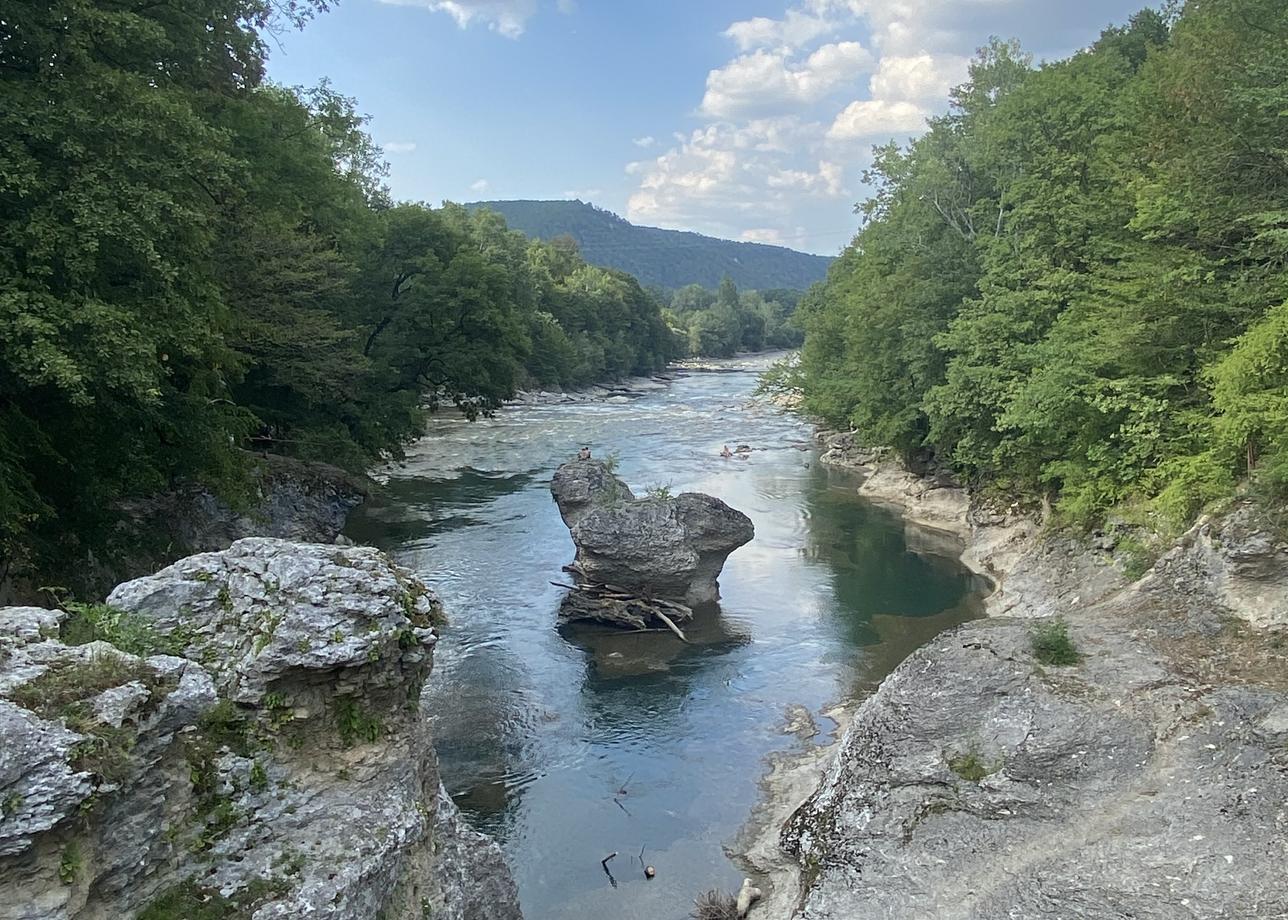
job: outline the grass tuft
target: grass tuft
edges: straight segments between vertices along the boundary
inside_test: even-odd
[[[737,902],[735,896],[723,891],[713,889],[698,897],[691,913],[692,920],[739,920],[737,910]]]
[[[1068,626],[1063,618],[1057,617],[1034,627],[1030,634],[1030,639],[1033,652],[1039,663],[1054,666],[1075,666],[1081,661],[1082,657],[1068,634]]]

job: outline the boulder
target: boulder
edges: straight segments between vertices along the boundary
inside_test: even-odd
[[[59,637],[66,612],[0,607],[0,920],[193,915],[197,910],[264,920],[293,917],[479,920],[519,920],[516,889],[496,844],[466,826],[443,788],[419,692],[430,671],[441,605],[423,583],[375,550],[256,538],[237,541],[226,551],[198,555],[113,590],[110,601],[119,611],[106,630],[137,651],[146,645],[171,654],[129,655],[103,640],[68,646]]]
[[[701,493],[655,494],[637,499],[628,486],[600,461],[570,461],[559,468],[551,483],[552,492],[577,548],[576,568],[586,580],[624,588],[629,592],[675,600],[691,605],[713,602],[719,599],[717,578],[729,553],[753,539],[754,528],[750,518],[716,498]]]

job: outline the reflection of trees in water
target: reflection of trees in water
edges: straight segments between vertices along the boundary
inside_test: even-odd
[[[830,567],[839,620],[848,641],[859,646],[883,642],[882,632],[874,626],[873,617],[887,615],[900,619],[935,617],[959,605],[975,586],[975,578],[956,561],[926,549],[940,549],[938,542],[925,541],[911,547],[899,516],[858,498],[849,477],[834,477],[817,465],[805,494],[807,513],[806,555]],[[964,612],[955,622],[968,617]]]
[[[468,509],[486,506],[497,498],[521,491],[531,484],[539,471],[500,474],[464,467],[454,479],[396,478],[379,488],[368,501],[353,512],[345,526],[345,534],[359,543],[390,549],[423,539],[432,534],[474,526],[484,522],[468,513]]]

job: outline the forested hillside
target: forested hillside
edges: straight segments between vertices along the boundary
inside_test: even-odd
[[[1069,518],[1091,521],[1111,511],[1177,527],[1250,474],[1254,489],[1282,496],[1288,481],[1288,6],[1279,0],[1190,0],[1172,20],[1148,10],[1070,59],[1035,68],[1017,46],[995,42],[980,54],[947,114],[909,147],[881,147],[871,172],[878,194],[861,208],[866,226],[801,308],[807,333],[798,379],[810,410],[913,457],[934,455],[978,484],[1015,494],[1052,497]]]
[[[486,208],[503,215],[510,226],[536,238],[549,240],[566,235],[576,240],[584,257],[592,264],[619,269],[635,276],[644,285],[672,289],[694,284],[714,290],[726,276],[740,288],[761,289],[784,288],[802,290],[823,279],[832,259],[776,246],[719,239],[695,233],[637,226],[610,212],[581,201],[543,201],[521,200],[476,202],[466,206],[472,209]]]
[[[14,563],[71,557],[111,534],[117,500],[197,479],[232,497],[246,486],[248,448],[337,463],[356,470],[393,455],[421,432],[425,406],[454,405],[472,415],[496,406],[524,383],[573,384],[660,368],[681,344],[665,325],[657,302],[629,275],[588,265],[568,245],[531,242],[494,214],[393,203],[383,185],[384,165],[351,101],[325,85],[304,92],[273,85],[264,80],[265,37],[274,29],[301,25],[326,3],[219,0],[121,5],[84,0],[7,4],[0,30],[0,299],[0,579]]]

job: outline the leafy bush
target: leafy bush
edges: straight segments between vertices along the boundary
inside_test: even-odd
[[[95,641],[104,641],[129,654],[144,657],[157,654],[184,655],[186,634],[179,630],[166,636],[158,632],[150,620],[138,614],[103,604],[84,604],[66,601],[63,605],[68,614],[60,627],[60,638],[66,644],[76,646]]]
[[[1053,666],[1072,666],[1078,664],[1082,657],[1068,634],[1068,625],[1064,619],[1058,617],[1037,625],[1032,630],[1030,634],[1031,647],[1034,655],[1040,663]]]

